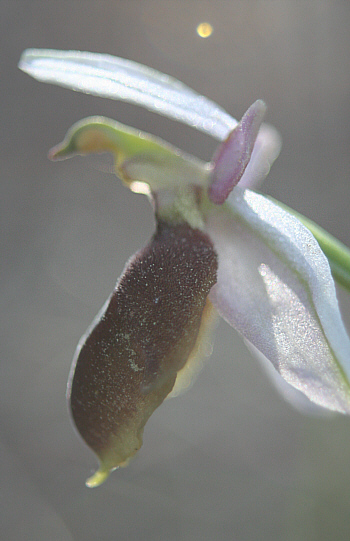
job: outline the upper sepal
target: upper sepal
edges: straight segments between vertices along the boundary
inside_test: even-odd
[[[40,81],[59,85],[83,92],[118,100],[123,100],[137,104],[157,113],[187,124],[220,140],[224,139],[227,135],[237,124],[236,120],[214,102],[196,92],[171,76],[166,75],[148,67],[126,59],[104,54],[76,51],[62,51],[46,49],[28,49],[22,53],[19,64],[19,68]]]

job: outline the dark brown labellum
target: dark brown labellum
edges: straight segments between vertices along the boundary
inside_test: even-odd
[[[88,445],[95,451],[104,467],[108,470],[127,463],[141,446],[144,426],[151,414],[162,402],[174,386],[177,372],[184,366],[196,342],[208,293],[216,281],[217,258],[210,240],[202,231],[192,228],[186,223],[174,226],[160,221],[156,233],[148,245],[134,256],[128,263],[109,300],[104,311],[77,351],[68,388],[72,416],[79,432]]]

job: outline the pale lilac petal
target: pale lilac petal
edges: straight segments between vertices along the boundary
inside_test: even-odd
[[[207,230],[214,243],[219,259],[218,281],[210,293],[210,299],[220,314],[261,352],[268,359],[287,382],[302,392],[312,401],[319,405],[332,410],[350,413],[350,342],[341,319],[328,262],[311,233],[295,218],[259,194],[236,188],[225,205],[221,207],[210,206],[207,216]]]
[[[118,100],[122,100],[137,104],[157,113],[187,124],[222,141],[232,129],[237,125],[237,121],[214,102],[201,95],[174,78],[132,61],[109,55],[76,51],[59,51],[47,49],[27,49],[21,56],[19,68],[38,80],[74,89],[82,92]]]
[[[213,167],[210,187],[208,193],[210,200],[216,204],[223,204],[232,190],[240,180],[246,168],[251,157],[256,139],[264,116],[266,111],[266,104],[261,100],[257,100],[248,109],[237,126],[231,132],[227,138],[218,148],[213,158]]]
[[[301,413],[314,416],[323,417],[327,416],[328,417],[336,413],[318,405],[307,398],[307,396],[287,382],[277,371],[266,357],[246,339],[244,341],[247,347],[252,354],[259,362],[262,369],[278,392],[281,394],[284,399],[288,403]]]
[[[239,182],[240,188],[244,188],[257,189],[268,174],[273,163],[280,153],[282,142],[281,138],[277,130],[269,124],[263,123],[259,131],[250,160]]]

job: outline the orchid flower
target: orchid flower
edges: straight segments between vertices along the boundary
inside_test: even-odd
[[[19,67],[39,80],[114,99],[128,101],[187,124],[218,139],[220,143],[211,161],[206,163],[153,136],[101,117],[93,117],[80,121],[71,128],[63,142],[50,151],[51,159],[62,159],[72,155],[108,151],[114,155],[116,173],[131,190],[147,194],[155,212],[157,227],[151,241],[128,262],[111,295],[78,344],[68,382],[68,397],[74,422],[80,434],[99,459],[100,468],[87,482],[87,486],[98,486],[117,467],[126,465],[141,447],[144,426],[150,416],[166,397],[173,396],[187,388],[199,370],[216,312],[244,337],[248,346],[269,368],[272,377],[286,398],[303,408],[319,407],[350,414],[350,342],[340,315],[334,284],[328,260],[308,227],[281,206],[252,190],[267,174],[280,149],[280,139],[276,130],[263,122],[266,106],[258,99],[238,122],[213,102],[168,76],[133,62],[105,55],[32,49],[24,52]]]

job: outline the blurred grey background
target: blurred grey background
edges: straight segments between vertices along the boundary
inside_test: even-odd
[[[135,60],[174,76],[216,101],[238,118],[257,97],[268,103],[268,120],[281,131],[284,147],[262,189],[303,213],[349,244],[350,156],[350,3],[345,1],[248,0],[102,0],[40,1],[0,0],[1,143],[1,229],[2,245],[0,419],[0,538],[5,540],[94,541],[120,540],[321,541],[350,539],[350,420],[341,416],[325,419],[305,418],[282,401],[245,347],[240,337],[223,323],[219,327],[212,357],[189,393],[165,403],[147,423],[143,449],[127,469],[116,471],[104,485],[92,491],[84,487],[85,478],[96,468],[95,458],[73,431],[65,403],[66,381],[76,343],[110,292],[127,259],[151,237],[154,222],[146,197],[129,193],[109,171],[111,162],[108,157],[52,163],[45,157],[49,148],[60,141],[73,122],[98,113],[160,136],[191,153],[209,160],[217,142],[202,134],[134,106],[93,97],[36,82],[16,68],[21,52],[28,47],[75,49],[109,53]],[[348,293],[338,291],[346,326],[350,329],[350,305]],[[203,40],[195,30],[202,21],[213,25],[213,35]]]

